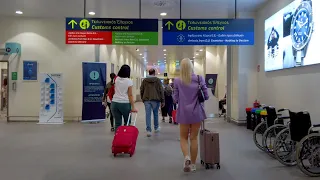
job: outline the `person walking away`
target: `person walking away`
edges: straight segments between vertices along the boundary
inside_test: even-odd
[[[126,65],[123,65],[120,69],[114,83],[114,94],[112,100],[111,107],[111,111],[115,119],[115,130],[116,132],[117,128],[123,124],[122,119],[123,117],[124,121],[124,124],[127,124],[130,112],[138,112],[135,108],[132,91],[133,83],[131,79],[130,78],[130,70],[131,72],[130,66]]]
[[[204,104],[199,102],[198,98],[199,84],[200,82],[200,88],[202,89],[205,101],[209,99],[208,93],[204,78],[200,76],[195,75],[193,71],[193,66],[190,59],[187,58],[182,60],[180,70],[180,78],[176,78],[174,82],[174,101],[179,103],[179,107],[177,110],[177,114],[176,119],[179,124],[180,130],[180,144],[182,152],[184,156],[183,170],[186,172],[192,171],[196,171],[196,162],[198,151],[198,136],[200,127],[202,121],[206,119],[206,116],[204,108]],[[190,149],[188,142],[190,137]],[[189,152],[189,148],[190,150],[191,157],[190,159]]]
[[[160,130],[158,117],[158,113],[161,103],[161,107],[165,106],[164,105],[164,92],[162,84],[160,79],[155,76],[155,69],[150,69],[149,72],[149,76],[143,80],[142,84],[140,88],[140,94],[145,106],[146,116],[146,125],[147,137],[151,137],[152,133],[151,124],[151,111],[153,112],[154,118],[154,127],[155,133],[158,133]]]
[[[166,118],[168,114],[169,116],[169,123],[172,123],[172,119],[173,103],[173,98],[172,96],[173,90],[169,84],[169,79],[165,79],[164,82],[164,92],[165,100],[165,104],[163,108],[161,108],[162,116],[162,121],[165,122],[165,116]]]
[[[108,95],[108,90],[110,90],[114,84],[114,80],[116,76],[115,73],[111,73],[110,75],[111,81],[108,83],[107,84],[104,92],[103,101],[104,105],[109,108],[110,115],[110,119],[111,131],[113,132],[115,130],[114,127],[114,119],[113,115],[111,111],[111,100],[109,96]]]

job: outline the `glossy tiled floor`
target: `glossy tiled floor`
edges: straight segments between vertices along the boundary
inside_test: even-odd
[[[170,180],[187,179],[216,180],[275,180],[282,179],[287,180],[291,179],[296,180],[309,179],[295,167],[289,168],[285,167],[256,148],[252,141],[252,132],[219,119],[210,120],[207,124],[207,128],[216,130],[220,132],[221,154],[221,170],[206,170],[199,165],[197,173],[191,173],[187,174],[182,172],[182,164],[183,158],[180,151],[178,136],[178,127],[167,123],[161,123],[162,130],[159,136],[155,136],[151,138],[146,138],[144,130],[144,112],[142,104],[138,104],[140,110],[137,126],[141,130],[135,155],[131,158],[127,156],[113,157],[110,149],[113,136],[109,129],[109,123],[91,124],[69,123],[59,126],[48,126],[38,125],[34,123],[0,123],[0,179],[5,180],[106,180],[110,179],[119,180],[133,179],[140,180],[161,180],[165,179]]]

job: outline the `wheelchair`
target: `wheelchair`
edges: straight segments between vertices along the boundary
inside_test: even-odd
[[[282,130],[288,127],[289,126],[284,124],[284,120],[289,119],[291,118],[287,116],[283,116],[281,113],[288,109],[279,109],[277,114],[275,116],[276,118],[272,123],[273,124],[269,124],[269,126],[264,132],[262,136],[262,147],[265,152],[267,152],[267,154],[273,158],[276,158],[274,152],[274,144],[277,134]]]
[[[289,126],[281,131],[277,136],[274,144],[275,150],[275,155],[279,162],[287,166],[291,166],[298,165],[302,172],[310,176],[320,176],[320,136],[319,132],[314,131],[314,128],[320,127],[320,124],[311,126],[311,120],[310,115],[307,111],[297,112],[293,112],[289,111],[290,117],[290,121]]]
[[[309,130],[309,134],[302,139],[297,146],[297,151],[296,155],[297,159],[297,163],[300,170],[305,174],[312,177],[319,177],[320,175],[320,133],[318,132],[313,131],[314,128],[319,128],[320,124],[316,124],[318,125],[313,125]]]
[[[275,108],[267,106],[261,108],[264,109],[260,111],[260,114],[261,120],[259,119],[256,120],[256,124],[259,124],[254,128],[253,135],[253,140],[256,146],[260,149],[264,151],[264,149],[262,146],[262,136],[266,129],[273,124],[273,122],[276,118],[276,113]],[[258,116],[257,116],[258,118],[260,117]],[[256,110],[255,113],[257,112]]]

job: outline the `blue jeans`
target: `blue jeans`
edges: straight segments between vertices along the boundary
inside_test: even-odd
[[[160,107],[160,102],[158,101],[146,101],[144,102],[146,114],[146,128],[147,132],[151,132],[152,131],[151,124],[151,111],[153,111],[154,119],[154,129],[157,130],[158,130],[159,126],[158,112]]]

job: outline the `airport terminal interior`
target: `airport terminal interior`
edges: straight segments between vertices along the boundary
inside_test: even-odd
[[[316,42],[320,39],[320,1],[315,0],[64,0],[0,0],[0,179],[17,180],[56,180],[151,179],[256,180],[284,179],[305,180],[320,176],[320,95],[319,91],[320,65]],[[193,97],[180,95],[186,89],[192,87],[179,85],[181,79],[185,78],[187,63],[199,78],[189,80],[194,83],[196,107],[201,107],[206,116],[197,137],[199,147],[195,168],[182,153],[180,145],[184,142],[181,135],[183,127],[201,116],[195,116],[196,112],[188,112],[189,103],[179,106]],[[142,92],[164,91],[165,103],[153,111],[151,122],[155,121],[154,114],[158,114],[159,126],[152,132],[146,131],[148,102]],[[110,122],[116,123],[115,109],[119,99],[132,99],[131,125],[113,128]],[[145,85],[155,76],[160,83],[159,89],[145,90]],[[124,94],[119,89],[124,78],[129,85]],[[188,131],[189,145],[194,142],[191,127]],[[129,77],[123,76],[124,69],[129,66],[131,70]],[[110,79],[113,72],[116,76],[115,80]],[[167,95],[167,89],[171,89],[172,94]],[[117,148],[121,150],[115,154]]]

